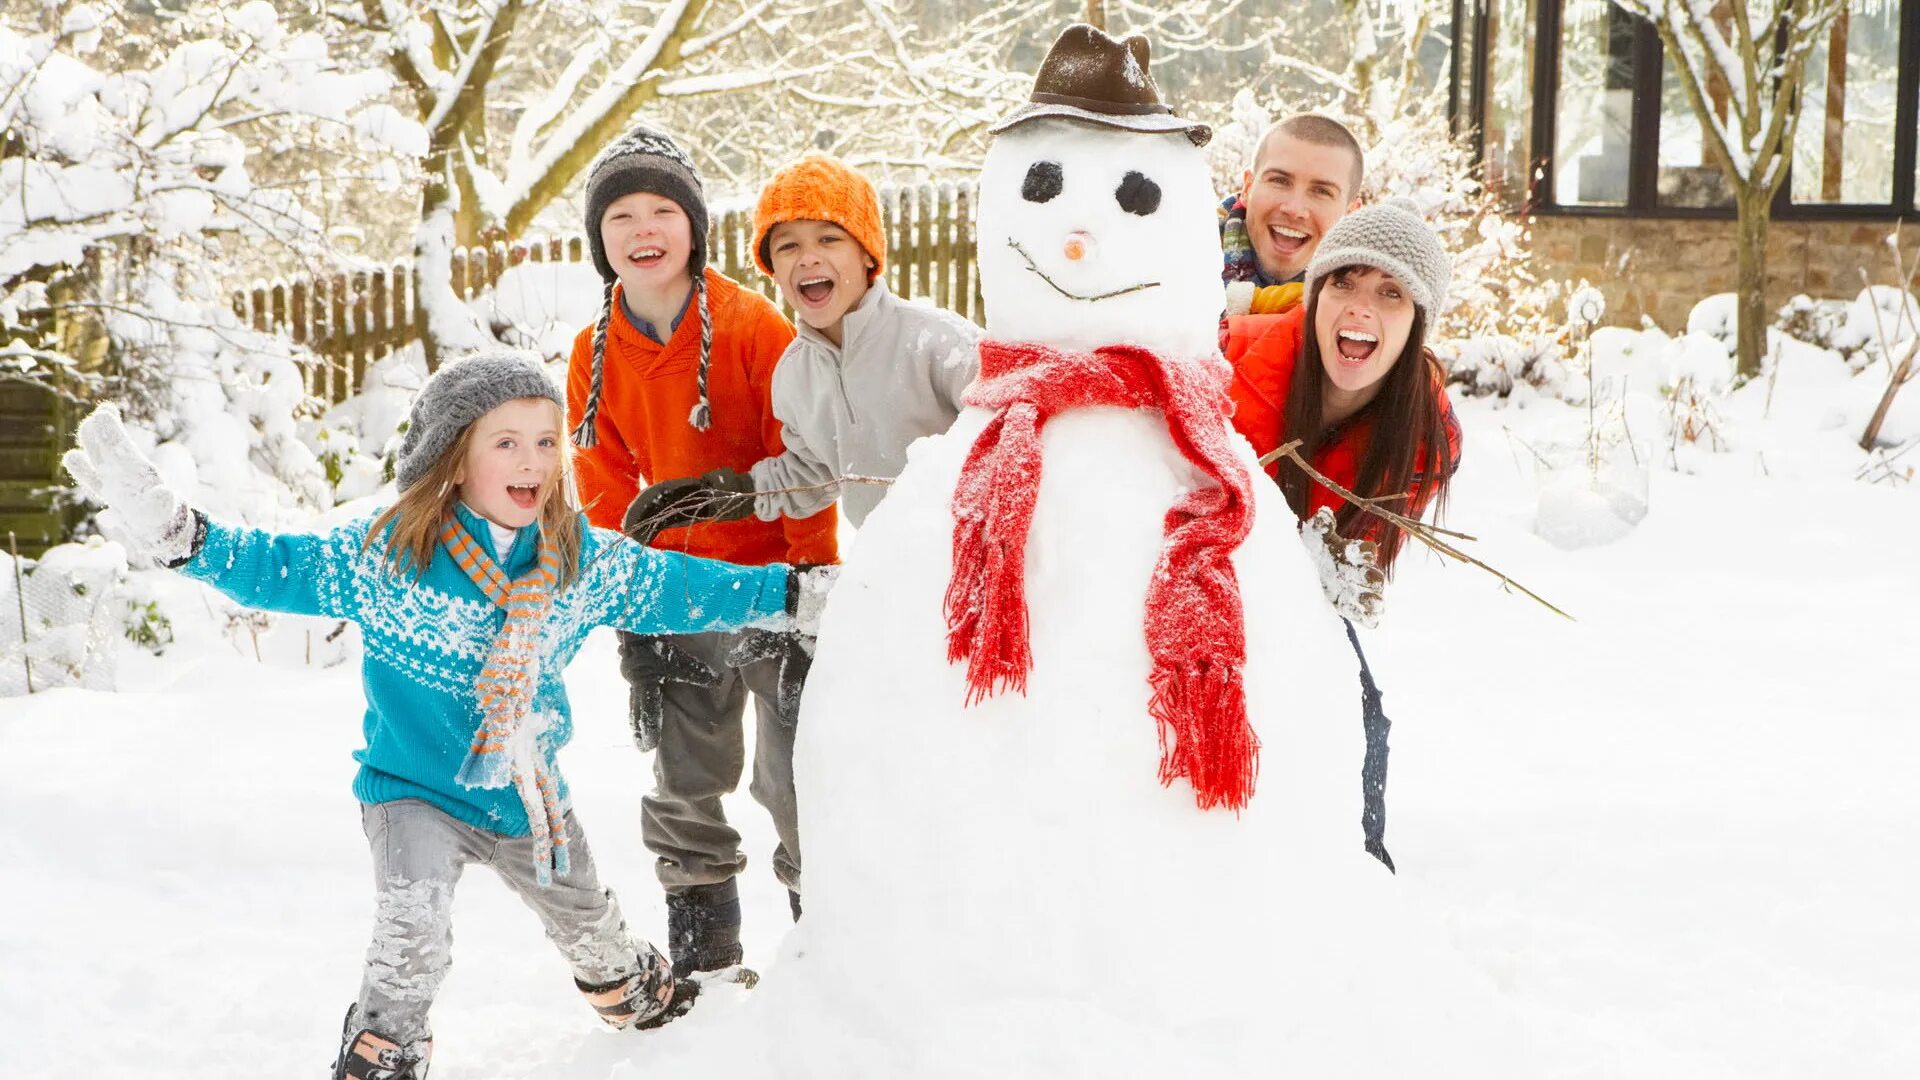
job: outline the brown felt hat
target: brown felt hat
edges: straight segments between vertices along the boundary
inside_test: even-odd
[[[1061,33],[1040,66],[1028,104],[988,129],[994,135],[1031,120],[1055,117],[1146,133],[1183,133],[1197,146],[1204,146],[1212,137],[1209,125],[1180,119],[1162,102],[1150,71],[1150,46],[1145,36],[1133,35],[1120,41],[1089,25],[1076,22]]]

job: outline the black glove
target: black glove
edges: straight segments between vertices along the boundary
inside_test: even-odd
[[[671,636],[636,634],[622,631],[619,635],[620,672],[630,685],[630,722],[636,746],[643,752],[653,750],[658,744],[663,718],[663,689],[666,682],[675,682],[710,688],[720,683],[720,673],[682,648],[672,643]]]
[[[629,536],[647,544],[657,532],[708,522],[743,520],[754,513],[754,488],[751,476],[721,467],[696,478],[681,478],[659,482],[641,491],[628,507],[623,528]]]
[[[695,524],[702,519],[692,512],[695,501],[706,489],[701,479],[688,477],[656,483],[641,491],[628,506],[622,528],[627,535],[644,544],[649,543],[658,532]]]
[[[753,516],[755,488],[752,476],[729,468],[718,468],[701,475],[700,480],[705,487],[701,521],[736,521]]]
[[[726,658],[727,665],[737,669],[762,661],[778,662],[778,686],[776,704],[781,722],[790,727],[797,721],[800,699],[811,665],[815,638],[795,632],[757,629],[742,632]]]
[[[793,618],[793,628],[784,630],[753,629],[742,633],[728,654],[726,662],[736,669],[762,661],[775,661],[780,665],[776,705],[783,723],[791,725],[797,721],[800,700],[815,651],[817,635],[808,631],[817,629],[825,596],[836,578],[839,566],[802,563],[791,566],[789,572],[787,615]]]

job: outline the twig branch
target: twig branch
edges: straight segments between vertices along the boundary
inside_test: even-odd
[[[1319,483],[1365,511],[1399,527],[1405,532],[1441,555],[1478,567],[1499,579],[1504,589],[1516,590],[1569,621],[1576,621],[1573,617],[1501,571],[1457,549],[1439,538],[1445,536],[1472,541],[1470,536],[1428,525],[1382,506],[1380,500],[1360,497],[1315,469],[1299,452],[1300,440],[1292,440],[1258,459],[1263,467],[1285,456]]]

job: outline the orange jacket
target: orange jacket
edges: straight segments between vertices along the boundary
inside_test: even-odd
[[[771,409],[770,392],[774,369],[795,331],[769,301],[710,268],[704,271],[713,332],[708,390],[714,424],[705,432],[694,429],[687,419],[698,399],[696,380],[700,348],[698,312],[691,308],[663,346],[637,331],[620,312],[619,286],[612,300],[616,310],[607,330],[601,400],[596,421],[597,445],[576,452],[578,487],[592,525],[619,530],[627,507],[643,484],[696,475],[724,466],[746,473],[757,460],[785,452],[781,426]],[[837,514],[830,508],[809,518],[764,522],[754,518],[661,531],[652,542],[654,547],[749,565],[781,562],[829,563],[836,561]],[[590,386],[593,327],[577,334],[569,363],[567,396],[570,427],[579,423]]]
[[[1234,405],[1233,425],[1252,445],[1257,454],[1264,455],[1286,442],[1285,412],[1295,368],[1301,357],[1306,309],[1301,305],[1278,315],[1230,316],[1223,325],[1221,348],[1235,372],[1229,393]],[[1370,419],[1345,424],[1315,455],[1311,464],[1333,481],[1352,490],[1373,433]],[[1435,388],[1447,442],[1448,475],[1458,468],[1461,449],[1460,428],[1437,370]],[[1435,489],[1418,473],[1413,477],[1404,514],[1418,518]],[[1308,515],[1325,506],[1338,514],[1345,500],[1315,481],[1308,493]],[[1268,473],[1278,479],[1279,460],[1267,465]]]

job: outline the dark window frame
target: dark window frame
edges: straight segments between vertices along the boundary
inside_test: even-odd
[[[1628,198],[1624,206],[1561,205],[1553,199],[1561,52],[1562,0],[1544,0],[1539,4],[1536,31],[1529,183],[1523,212],[1544,216],[1684,220],[1731,220],[1737,215],[1733,207],[1691,207],[1662,205],[1658,198],[1659,127],[1665,50],[1653,25],[1641,19],[1635,25]],[[1920,160],[1920,0],[1901,0],[1892,198],[1885,203],[1796,203],[1791,200],[1792,176],[1786,177],[1772,205],[1772,218],[1785,221],[1903,221],[1920,219],[1920,208],[1916,208],[1916,168]],[[1476,22],[1472,56],[1463,56],[1456,33],[1448,100],[1454,130],[1472,139],[1475,160],[1485,163],[1484,119],[1491,45],[1485,38],[1487,0],[1452,0],[1454,26],[1469,18]],[[1462,62],[1471,65],[1464,102],[1459,73]]]

